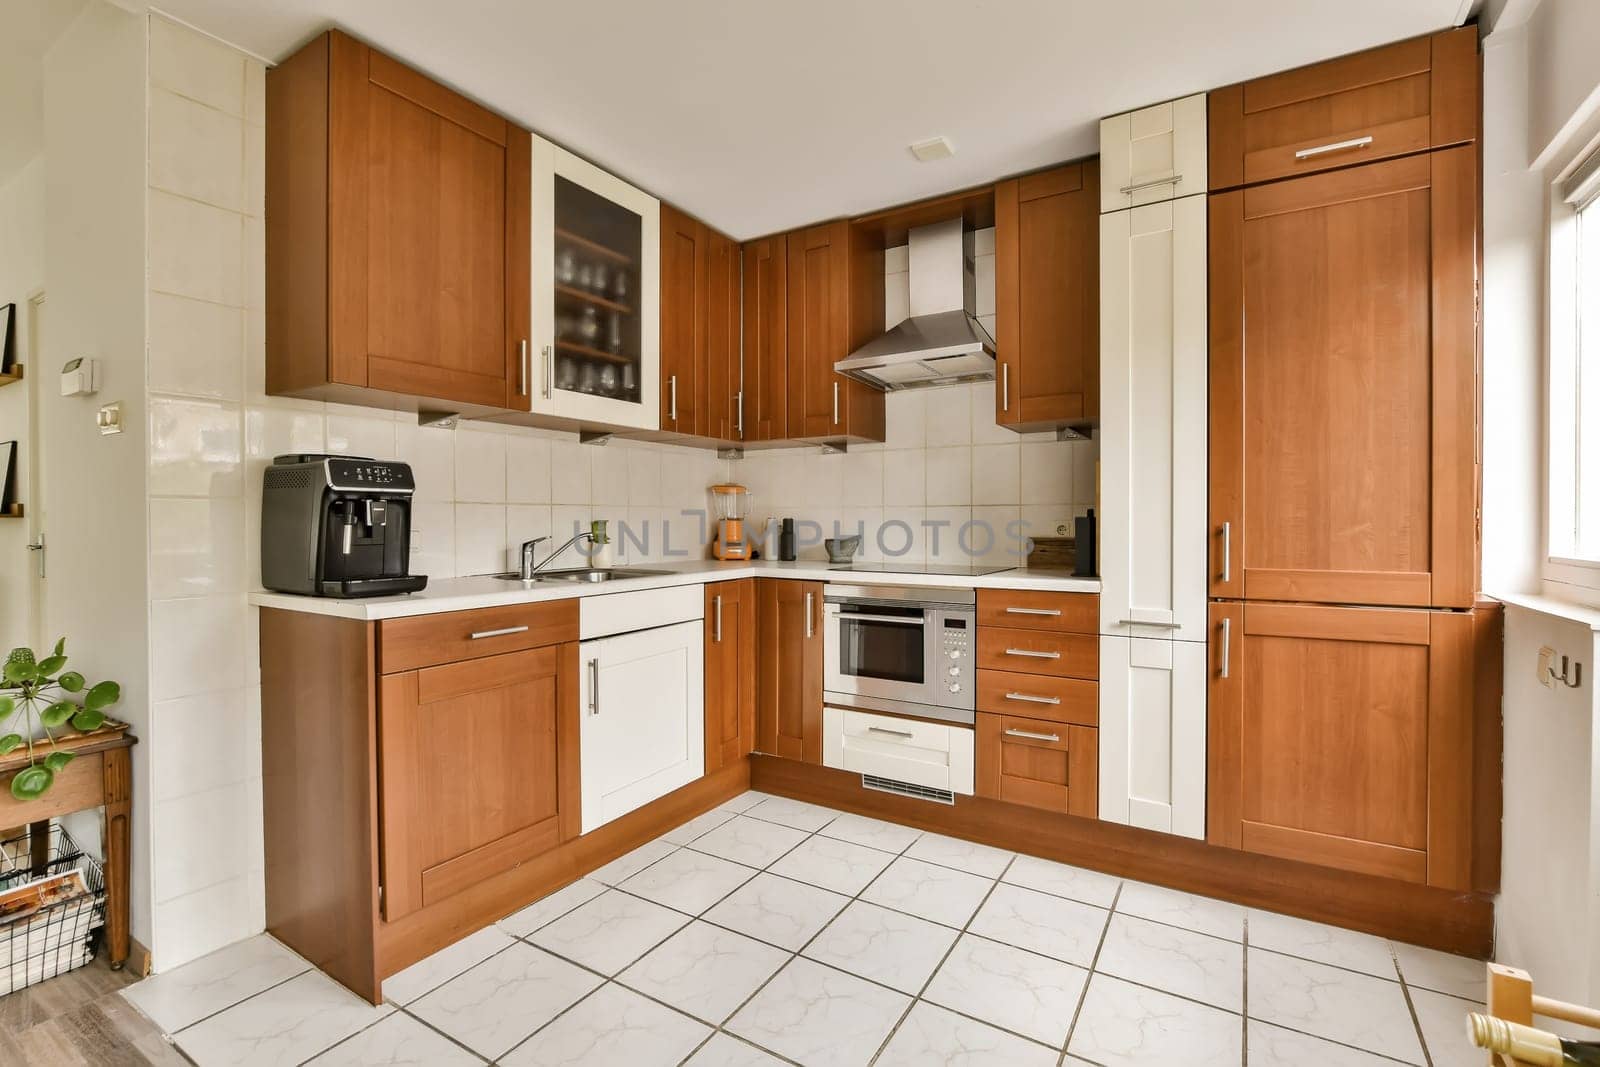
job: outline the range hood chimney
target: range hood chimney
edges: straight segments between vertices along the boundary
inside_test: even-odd
[[[908,318],[834,365],[834,371],[885,391],[890,391],[993,379],[995,374],[994,341],[974,313],[976,288],[973,255],[973,234],[964,231],[961,217],[909,230],[910,301]]]

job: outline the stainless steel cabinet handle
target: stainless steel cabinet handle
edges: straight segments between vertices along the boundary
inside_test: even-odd
[[[669,419],[676,423],[678,418],[677,395],[677,375],[672,375],[669,379]]]
[[[544,372],[543,377],[543,397],[549,400],[552,396],[553,384],[553,351],[551,346],[544,346],[543,353]]]
[[[1061,656],[1061,652],[1032,650],[1013,648],[1006,648],[1005,655],[1042,659],[1059,660]]]
[[[912,617],[894,616],[866,613],[842,612],[837,617],[843,621],[865,621],[921,627],[925,625],[925,619],[921,617]]]
[[[1001,363],[1001,390],[1002,412],[1009,412],[1009,363]]]
[[[1372,135],[1360,137],[1299,150],[1294,153],[1296,160],[1302,160],[1332,152],[1364,147],[1373,143],[1374,139]]]
[[[528,631],[529,625],[511,627],[471,633],[470,640],[476,640],[511,635]]]
[[[804,602],[805,616],[805,637],[809,639],[814,635],[813,610],[814,598],[814,593],[809,592],[805,594]]]
[[[1033,695],[1014,692],[1006,692],[1005,697],[1009,700],[1051,705],[1059,705],[1062,700],[1058,697],[1053,697]]]
[[[1004,609],[1007,614],[1014,614],[1057,617],[1062,614],[1061,609],[1050,609],[1009,606]]]
[[[1025,739],[1056,743],[1060,741],[1059,734],[1047,734],[1009,728],[1004,731],[1005,735]]]
[[[1178,173],[1174,173],[1168,176],[1146,180],[1121,187],[1120,192],[1125,195],[1148,188],[1164,185],[1181,183],[1182,175]]]
[[[867,726],[868,732],[881,733],[905,739],[911,739],[915,736],[913,732],[892,729],[876,726]]]
[[[736,430],[738,437],[743,438],[744,432],[744,404],[743,391],[741,390],[736,393]]]
[[[1231,581],[1231,522],[1225,521],[1221,527],[1222,549],[1223,558],[1220,582],[1227,583]]]
[[[833,425],[838,426],[840,421],[839,412],[840,408],[839,399],[839,382],[834,380],[832,390],[833,393],[832,398],[833,407],[832,416]]]
[[[529,369],[528,354],[528,342],[526,337],[519,342],[519,375],[518,396],[528,396],[528,373]]]
[[[1177,622],[1165,622],[1149,621],[1125,618],[1118,620],[1118,625],[1152,627],[1172,630],[1181,628],[1182,624]]]
[[[1221,656],[1220,677],[1225,679],[1229,677],[1230,673],[1231,618],[1223,618],[1221,625]]]
[[[719,594],[714,597],[714,641],[720,643],[722,640],[722,596]]]
[[[596,717],[599,713],[599,698],[600,666],[598,658],[589,660],[590,682],[589,714]]]

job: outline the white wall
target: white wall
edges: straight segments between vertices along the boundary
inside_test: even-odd
[[[19,170],[0,190],[0,305],[14,302],[13,345],[18,363],[29,364],[29,297],[44,287],[45,166],[42,154]],[[33,559],[27,549],[29,521],[3,518],[0,522],[0,650],[33,643],[31,591]],[[29,415],[29,391],[38,386],[41,366],[26,366],[24,381],[0,388],[0,441],[17,441],[15,496],[28,510],[39,507],[29,481],[32,443]]]
[[[1544,165],[1565,149],[1578,147],[1570,142],[1584,137],[1592,128],[1593,109],[1600,100],[1600,56],[1595,47],[1600,38],[1600,5],[1591,0],[1542,0],[1526,22],[1533,60],[1529,104],[1529,156]]]
[[[133,748],[134,780],[132,934],[148,946],[151,936],[149,797],[151,756],[156,740],[149,711],[144,500],[146,445],[144,382],[145,300],[145,19],[108,4],[92,3],[62,35],[44,59],[45,191],[45,276],[49,290],[43,364],[57,369],[72,355],[100,359],[104,381],[99,397],[63,398],[47,390],[43,411],[49,554],[46,631],[67,636],[76,667],[95,680],[108,677],[122,682],[123,699],[113,713],[131,723],[140,743]],[[98,404],[121,400],[126,428],[121,435],[101,436],[94,421]]]

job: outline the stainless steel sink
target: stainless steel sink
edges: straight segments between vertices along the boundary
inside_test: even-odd
[[[657,576],[669,573],[665,571],[636,568],[572,568],[568,569],[555,569],[537,572],[532,579],[524,580],[518,572],[505,572],[490,576],[503,580],[540,582],[553,581],[597,583],[613,580]]]

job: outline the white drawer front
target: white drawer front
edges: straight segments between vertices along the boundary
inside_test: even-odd
[[[969,795],[973,792],[974,760],[974,730],[968,727],[925,722],[828,707],[824,709],[824,765],[857,773],[868,774],[917,785]]]
[[[586,640],[700,619],[704,616],[703,586],[697,584],[647,590],[584,596],[579,605],[580,639]]]

